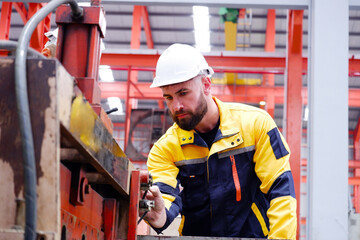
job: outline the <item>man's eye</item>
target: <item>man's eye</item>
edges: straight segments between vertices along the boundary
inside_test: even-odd
[[[183,96],[187,94],[187,92],[180,92],[180,95]]]

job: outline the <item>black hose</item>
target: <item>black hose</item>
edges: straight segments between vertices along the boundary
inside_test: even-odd
[[[0,40],[0,49],[5,49],[10,51],[14,53],[17,47],[17,43],[16,41],[6,40]],[[35,57],[40,58],[41,58],[45,59],[46,57],[34,49],[32,48],[28,48],[28,54]]]
[[[26,204],[25,205],[26,209],[25,214],[26,214],[25,221],[25,233],[24,240],[35,240],[36,236],[37,212],[37,187],[35,157],[34,150],[33,137],[31,125],[27,88],[26,69],[26,61],[29,42],[33,32],[39,23],[49,14],[60,5],[66,3],[71,2],[72,8],[77,5],[76,0],[53,0],[37,12],[34,15],[27,23],[21,33],[18,42],[18,46],[16,51],[15,66],[15,87],[20,130],[22,141],[22,152],[24,164],[24,192]],[[75,15],[79,18],[79,13]]]
[[[110,114],[119,110],[118,109],[117,107],[114,108],[110,109],[106,111],[106,114]]]

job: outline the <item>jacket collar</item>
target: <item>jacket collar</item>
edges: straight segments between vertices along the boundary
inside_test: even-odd
[[[238,123],[235,120],[232,115],[228,106],[220,100],[215,97],[213,97],[214,100],[218,107],[220,116],[220,124],[219,128],[221,131],[222,137],[219,139],[234,135],[240,132],[240,128]]]
[[[240,133],[239,135],[240,130],[240,126],[231,115],[229,107],[224,103],[220,100],[213,96],[213,99],[217,105],[219,110],[220,119],[220,123],[219,130],[215,138],[214,143],[222,139],[233,136],[238,135],[237,138],[241,138],[241,143],[243,142]],[[175,123],[176,129],[175,127],[177,133],[179,142],[181,146],[191,144],[202,146],[206,146],[204,142],[194,130],[187,131],[182,129]]]

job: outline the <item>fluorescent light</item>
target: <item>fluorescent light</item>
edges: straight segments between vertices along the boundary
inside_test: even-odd
[[[194,28],[195,40],[196,48],[203,52],[208,52],[211,50],[210,45],[210,41],[209,20],[209,12],[208,7],[200,6],[193,6],[193,18]]]
[[[308,120],[309,114],[309,110],[308,105],[306,105],[304,111],[303,121],[307,122]]]
[[[261,106],[265,106],[266,104],[266,102],[264,101],[260,101],[259,104]]]
[[[91,5],[91,3],[89,2],[79,2],[78,4],[79,6],[83,6],[90,7]]]
[[[106,65],[101,65],[99,68],[99,72],[100,80],[103,82],[114,82],[114,78],[112,70],[111,71],[110,66]]]
[[[99,76],[101,81],[106,82],[114,82],[114,79],[113,72],[110,68],[110,66],[106,65],[101,65],[99,68]],[[101,43],[101,53],[104,49],[105,51],[105,45],[102,40]]]
[[[107,99],[109,107],[109,109],[118,108],[118,111],[117,111],[111,114],[114,115],[118,115],[123,114],[123,110],[121,100],[117,97],[111,97],[107,98]]]
[[[101,49],[101,52],[103,52],[106,48],[104,43],[102,39],[101,40],[101,47],[100,45]]]

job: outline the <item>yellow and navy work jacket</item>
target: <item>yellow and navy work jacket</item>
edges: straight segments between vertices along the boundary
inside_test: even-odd
[[[210,150],[206,143],[194,130],[188,131],[180,129],[176,123],[156,142],[150,152],[147,164],[155,184],[159,186],[165,201],[167,220],[165,226],[159,229],[155,229],[158,233],[165,229],[180,212],[182,216],[182,220],[179,231],[180,235],[197,236],[213,236],[271,238],[282,239],[295,239],[297,223],[294,184],[289,164],[290,150],[274,121],[265,111],[245,104],[224,103],[214,97],[220,113],[220,125]]]

